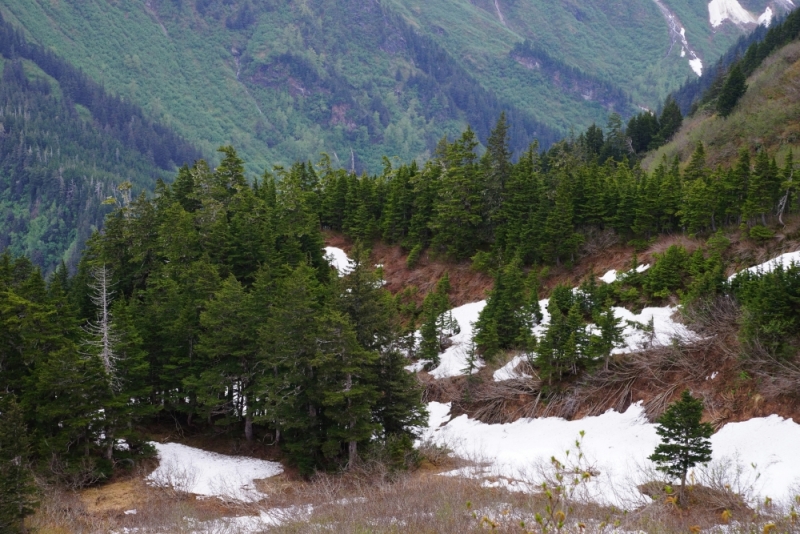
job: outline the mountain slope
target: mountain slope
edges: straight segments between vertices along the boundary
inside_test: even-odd
[[[74,266],[85,241],[110,210],[103,202],[110,198],[122,200],[123,194],[117,187],[126,182],[133,188],[126,195],[153,188],[157,178],[171,176],[176,166],[199,157],[200,153],[170,130],[145,118],[140,109],[107,93],[62,59],[39,47],[30,45],[0,18],[0,192],[0,251],[9,248],[13,254],[26,254],[46,271],[52,271],[61,260]]]
[[[742,148],[756,148],[765,150],[782,164],[789,151],[797,153],[800,148],[800,68],[800,42],[794,41],[769,56],[763,63],[747,80],[748,89],[730,116],[723,118],[711,107],[703,108],[684,120],[684,125],[671,142],[647,156],[644,162],[646,168],[654,167],[664,157],[671,159],[676,156],[684,163],[688,161],[698,142],[703,142],[706,149],[707,161],[711,167],[718,165],[728,166],[732,164]]]
[[[376,171],[382,155],[408,160],[428,156],[440,137],[457,133],[469,122],[483,139],[502,108],[510,112],[514,148],[522,148],[536,136],[545,146],[573,128],[580,129],[594,122],[604,124],[610,110],[628,115],[639,106],[653,108],[687,76],[695,76],[688,63],[693,54],[709,65],[743,32],[751,30],[756,23],[727,21],[713,28],[705,1],[669,0],[636,4],[600,1],[547,3],[540,0],[453,0],[315,1],[267,2],[207,0],[180,0],[53,2],[42,0],[8,0],[1,10],[33,39],[64,55],[110,89],[143,106],[153,118],[171,126],[209,153],[221,143],[234,143],[255,171],[328,152],[343,166]],[[513,52],[526,38],[547,55],[554,68],[545,69]],[[756,17],[769,6],[778,13],[784,3],[753,0],[745,6]],[[610,86],[619,97],[611,100],[595,96],[597,86]]]

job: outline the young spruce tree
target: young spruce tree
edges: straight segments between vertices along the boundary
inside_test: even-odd
[[[680,400],[670,405],[664,414],[659,418],[656,432],[661,437],[661,442],[649,458],[657,464],[657,469],[670,477],[679,478],[681,483],[679,497],[680,503],[685,503],[685,489],[688,470],[697,465],[708,463],[711,459],[711,446],[709,438],[713,433],[713,429],[709,423],[701,423],[703,404],[701,400],[693,397],[688,390],[684,390]]]

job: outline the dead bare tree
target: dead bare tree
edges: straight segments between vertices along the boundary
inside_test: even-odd
[[[116,347],[119,341],[111,311],[111,307],[116,292],[112,291],[111,271],[104,265],[91,271],[92,280],[90,284],[91,294],[90,299],[97,308],[97,319],[88,323],[83,328],[88,337],[83,343],[92,348],[91,353],[97,355],[102,361],[110,386],[116,390],[118,383],[118,378],[116,374],[116,365],[119,357],[116,351]]]

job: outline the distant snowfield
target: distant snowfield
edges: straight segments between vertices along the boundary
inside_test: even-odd
[[[717,28],[724,22],[728,20],[737,25],[750,24],[762,24],[766,26],[770,26],[773,16],[773,12],[771,8],[767,7],[764,13],[757,17],[748,11],[736,0],[711,0],[708,5],[709,15],[709,22],[713,28]]]
[[[450,404],[429,403],[431,421],[424,437],[451,447],[456,455],[479,462],[480,466],[448,473],[454,476],[466,476],[485,479],[484,485],[506,487],[513,490],[529,490],[542,479],[536,465],[547,465],[553,456],[566,463],[577,457],[575,443],[583,430],[581,450],[585,456],[584,467],[591,467],[597,473],[586,486],[583,497],[597,502],[621,505],[633,505],[643,497],[635,488],[649,478],[646,472],[654,467],[647,458],[659,443],[654,424],[649,423],[640,404],[633,405],[624,413],[610,411],[600,416],[571,421],[557,418],[523,419],[507,424],[485,424],[462,415],[445,423]],[[774,415],[726,425],[712,437],[713,464],[736,463],[744,468],[743,479],[753,482],[756,495],[787,503],[794,498],[793,486],[800,483],[800,459],[795,451],[800,440],[800,425]]]
[[[254,481],[275,476],[283,472],[283,468],[280,463],[261,460],[253,458],[222,455],[175,443],[163,443],[151,442],[158,452],[159,466],[147,478],[148,483],[157,486],[167,486],[185,492],[203,496],[220,498],[244,502],[254,502],[266,497],[256,489]]]

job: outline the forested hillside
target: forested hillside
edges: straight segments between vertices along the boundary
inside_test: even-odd
[[[645,167],[652,168],[665,156],[669,159],[677,157],[686,163],[700,140],[706,145],[709,165],[713,167],[733,165],[741,150],[755,147],[781,158],[800,148],[800,93],[797,88],[800,83],[800,49],[797,39],[800,34],[800,14],[795,11],[787,17],[783,23],[758,34],[759,39],[745,47],[747,40],[734,47],[735,53],[725,54],[731,60],[721,62],[711,82],[702,86],[692,82],[677,92],[675,97],[682,107],[692,112],[672,142],[649,155],[644,162]]]
[[[250,169],[259,173],[273,165],[317,158],[324,151],[342,168],[378,172],[382,155],[406,161],[430,158],[437,141],[445,135],[455,136],[469,123],[483,143],[500,110],[507,110],[512,146],[518,154],[536,137],[544,148],[571,130],[604,123],[611,110],[628,117],[640,106],[653,109],[686,78],[697,76],[688,65],[693,56],[708,66],[740,35],[757,27],[756,21],[723,20],[712,27],[706,2],[669,2],[626,5],[596,1],[579,5],[535,2],[419,2],[265,2],[208,0],[105,3],[94,0],[82,3],[10,0],[2,11],[34,40],[58,52],[108,88],[143,107],[151,117],[171,126],[210,155],[218,145],[232,143],[245,156]],[[785,10],[785,3],[759,0],[746,6],[756,17],[768,7],[777,15]],[[518,48],[527,38],[545,61],[520,54]]]
[[[96,515],[76,511],[75,493],[119,477],[139,478],[154,465],[154,439],[199,437],[237,452],[260,449],[281,460],[305,489],[319,485],[325,507],[337,485],[390,491],[393,483],[425,462],[452,462],[447,445],[416,442],[438,418],[428,419],[426,406],[473,417],[473,427],[548,415],[570,418],[640,405],[641,421],[657,418],[684,388],[702,389],[708,417],[716,426],[750,416],[800,413],[800,265],[800,199],[793,150],[800,12],[794,12],[723,70],[685,118],[675,97],[666,98],[658,113],[610,114],[604,128],[594,124],[544,146],[524,132],[540,126],[530,116],[505,106],[430,40],[404,25],[403,48],[416,50],[415,70],[397,73],[395,84],[432,84],[433,98],[414,97],[419,109],[438,110],[450,134],[470,115],[477,124],[434,141],[428,158],[375,157],[373,174],[342,163],[336,151],[253,174],[233,145],[219,147],[209,164],[191,145],[137,107],[106,91],[51,52],[3,26],[0,127],[3,223],[12,227],[0,264],[0,523],[20,532],[42,498],[42,513],[87,525]],[[344,84],[346,67],[287,48],[279,51],[262,49],[241,72],[265,81],[283,80],[306,98],[312,80],[321,88],[318,98],[352,98]],[[650,473],[631,489],[651,499],[637,508],[581,507],[591,521],[637,521],[631,531],[656,525],[665,532],[695,530],[697,506],[673,495],[670,480]],[[743,491],[725,482],[742,471],[726,463],[713,472],[718,485],[693,497],[717,504],[701,510],[708,525],[738,520],[792,526],[794,505],[744,504]],[[560,62],[530,39],[512,49],[516,57],[557,75],[565,88],[589,88],[610,101],[624,97],[611,84]],[[408,277],[420,261],[439,263],[442,275],[425,295],[405,278],[389,286],[369,250],[375,245],[399,249]],[[190,8],[236,32],[260,27],[266,12],[279,20],[284,6],[223,5],[207,0]],[[449,267],[479,270],[495,282],[482,301],[471,303],[470,321],[455,313]],[[161,529],[168,519],[212,532],[184,514],[201,500],[185,499],[187,474],[174,471],[157,493],[181,505],[147,526]],[[459,514],[478,532],[495,523],[472,510],[470,492],[509,496],[495,480],[457,494]],[[170,36],[188,3],[169,3],[145,11]],[[323,247],[326,233],[352,243],[349,263],[334,268]],[[553,480],[574,479],[574,488],[599,478],[593,467],[568,472],[556,459]],[[590,265],[612,248],[628,258],[601,277]],[[546,492],[532,501],[560,524],[574,509],[558,500],[560,519]],[[256,512],[239,502],[213,503],[196,516]],[[140,513],[123,509],[102,519],[117,527]],[[293,503],[282,510],[292,523],[309,516]],[[388,531],[397,530],[396,510],[380,513]],[[307,35],[320,19],[303,3]],[[74,266],[60,262],[59,244],[68,243]],[[656,327],[656,311],[661,321],[679,329],[666,336]],[[439,515],[412,512],[442,530]],[[321,472],[349,472],[347,485]],[[367,92],[343,116],[364,102],[382,103]],[[90,18],[94,4],[70,5]],[[788,252],[762,268],[746,268]],[[458,350],[450,369],[439,368]],[[699,425],[703,404],[693,405]]]
[[[101,87],[62,59],[37,45],[31,45],[8,23],[0,19],[0,63],[2,70],[0,87],[0,247],[18,255],[26,255],[50,273],[62,260],[74,269],[84,243],[112,208],[103,204],[109,197],[115,202],[124,196],[151,189],[158,178],[170,176],[177,164],[198,159],[199,152],[169,129],[150,121],[139,108],[105,92]]]

